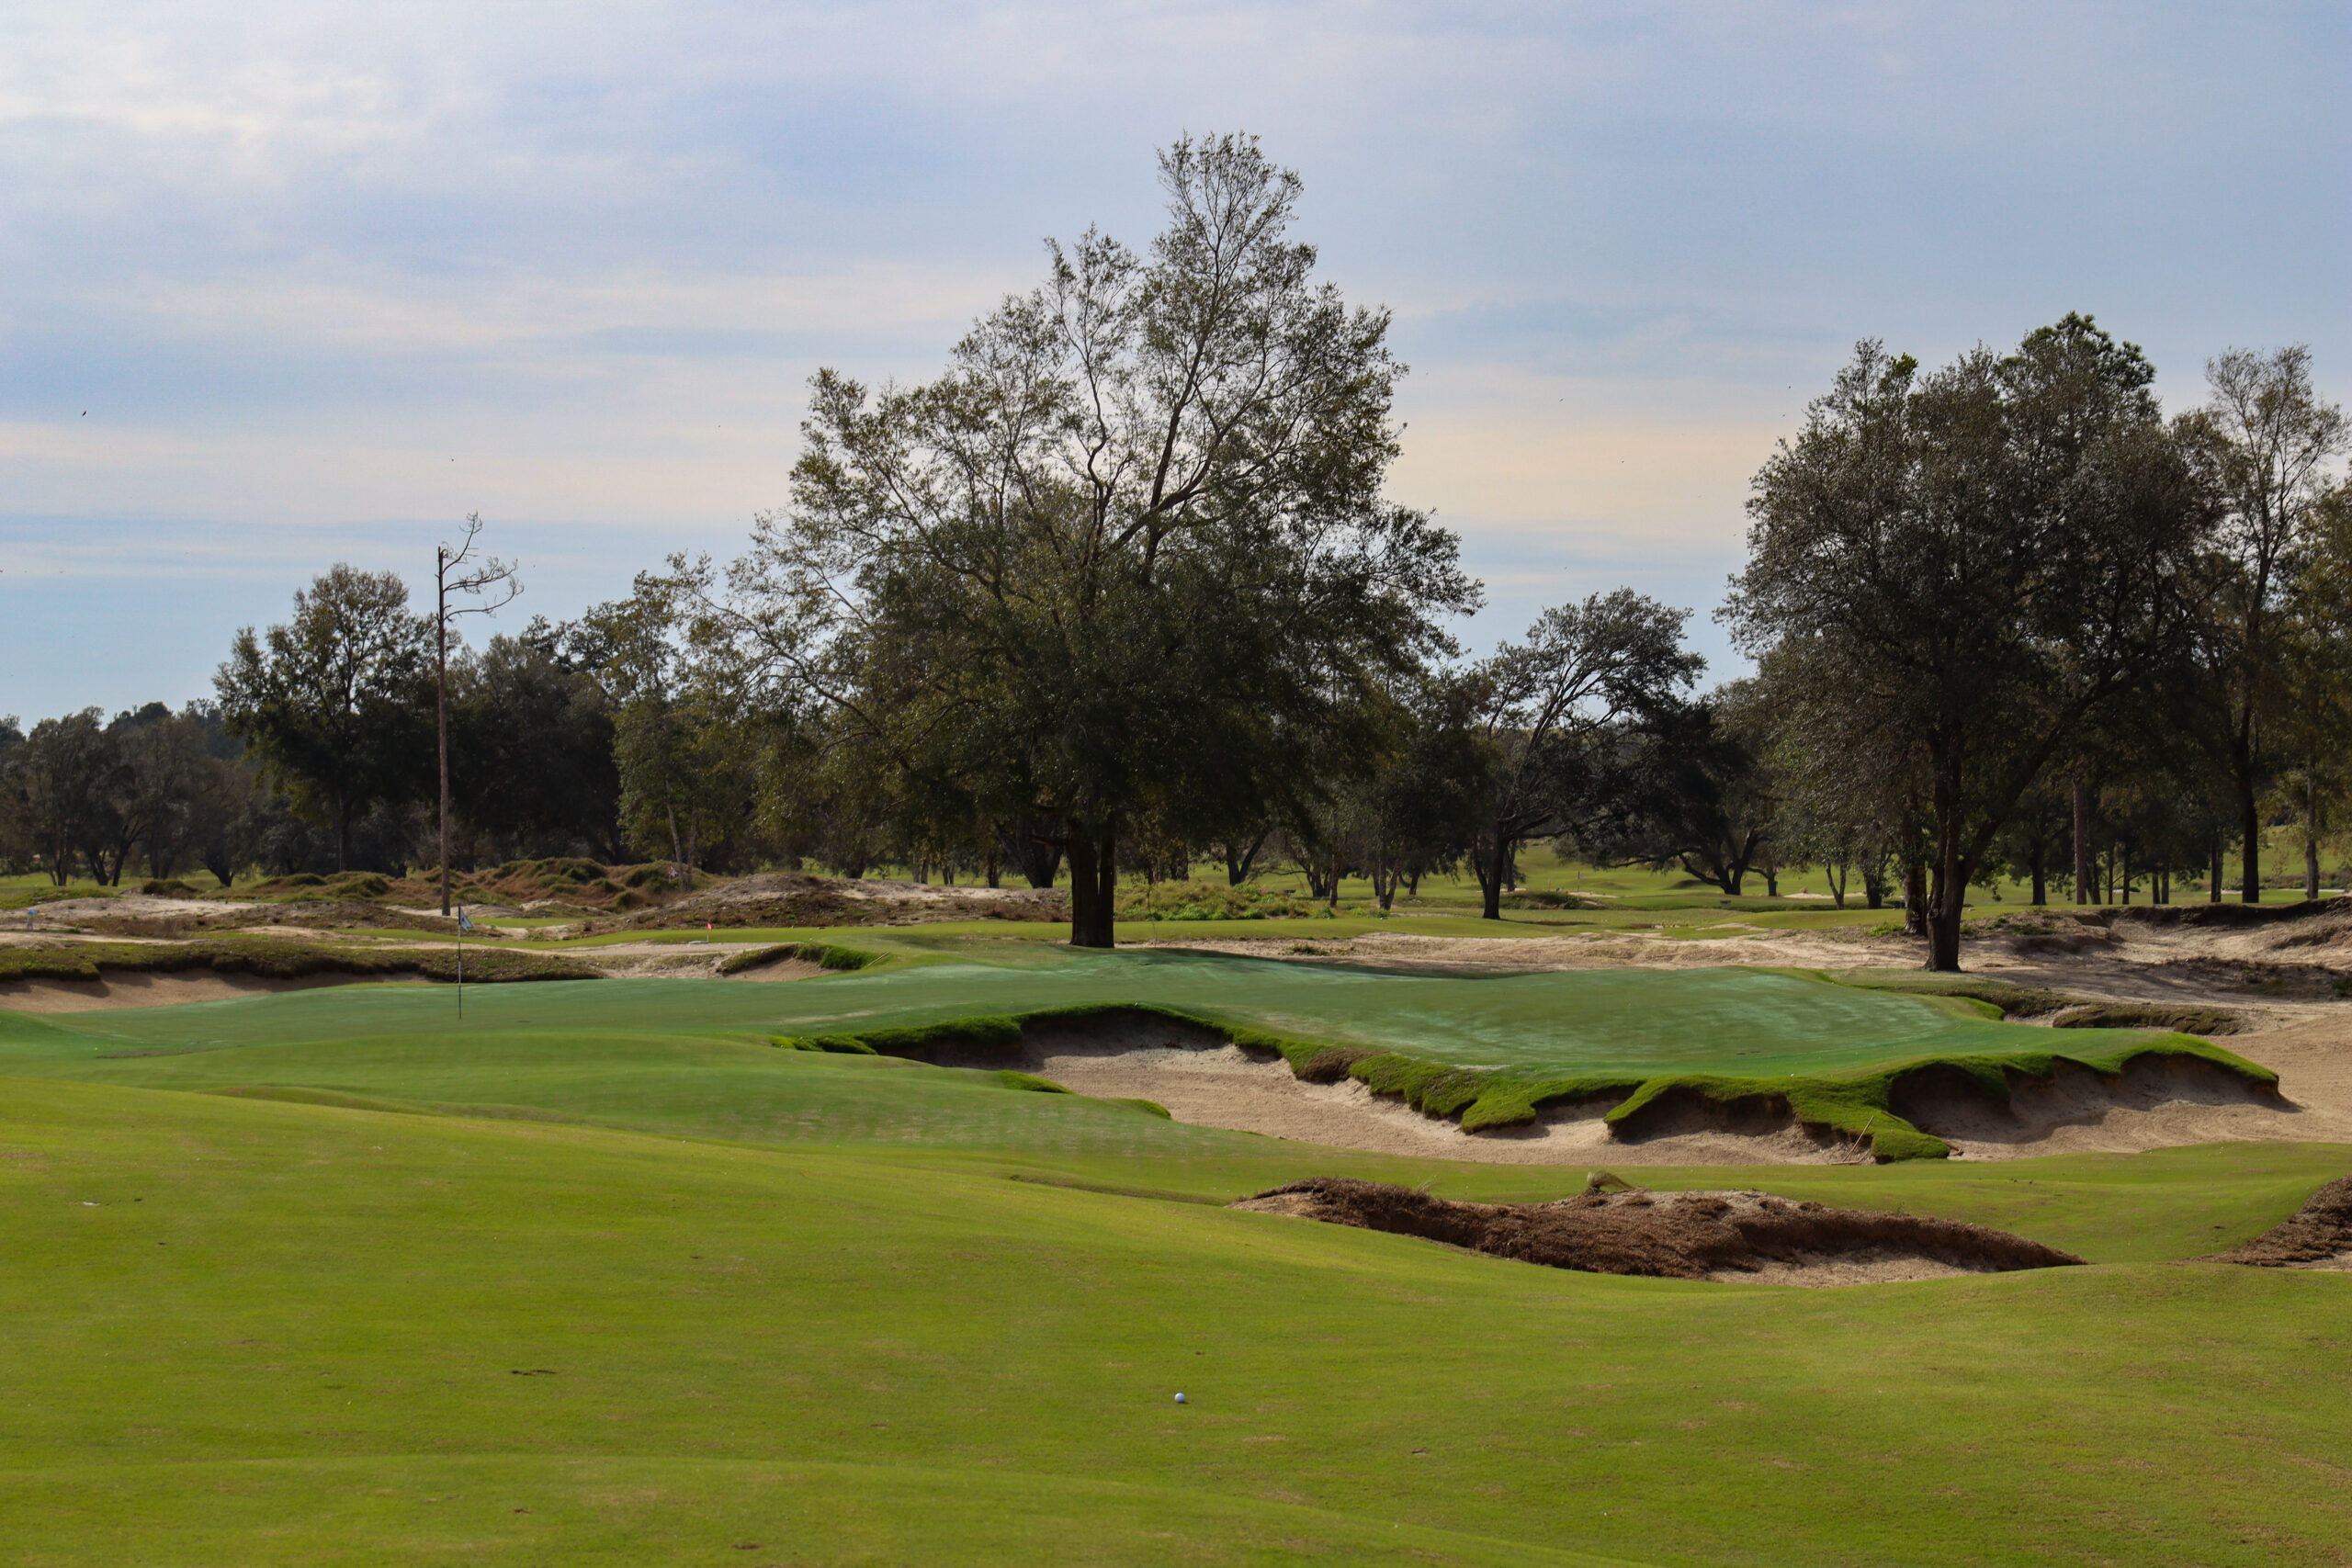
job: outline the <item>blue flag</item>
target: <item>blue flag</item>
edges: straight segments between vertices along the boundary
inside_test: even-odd
[[[461,932],[471,933],[475,928],[461,907],[457,912],[458,927]]]

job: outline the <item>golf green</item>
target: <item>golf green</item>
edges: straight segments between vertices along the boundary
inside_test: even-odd
[[[1233,1018],[1284,1033],[1359,1042],[1451,1063],[1540,1074],[1622,1069],[1751,1077],[1863,1068],[1928,1055],[2048,1048],[2047,1032],[1961,1017],[1933,1001],[1748,969],[1610,970],[1471,976],[1306,964],[1213,954],[1152,953],[1029,956],[1019,962],[949,961],[775,985],[661,979],[534,983],[467,988],[461,1016],[454,987],[341,987],[174,1008],[64,1015],[50,1020],[62,1033],[114,1047],[231,1047],[346,1039],[580,1031],[700,1036],[857,1031],[1081,1003],[1150,1002]],[[56,1039],[42,1045],[0,1024],[0,1057],[75,1049]]]

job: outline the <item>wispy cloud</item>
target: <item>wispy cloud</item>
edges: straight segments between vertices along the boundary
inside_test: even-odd
[[[2352,25],[2340,6],[2135,5],[1405,4],[839,5],[684,0],[523,4],[31,0],[11,8],[0,77],[0,604],[21,625],[37,569],[44,595],[152,621],[158,649],[217,648],[228,601],[141,587],[175,576],[254,584],[237,614],[271,614],[300,576],[379,540],[392,559],[426,518],[529,519],[549,594],[616,592],[669,540],[722,544],[784,493],[807,375],[823,362],[871,379],[927,375],[971,315],[1038,276],[1040,237],[1101,224],[1140,240],[1156,221],[1151,151],[1182,131],[1247,127],[1308,177],[1304,229],[1351,297],[1391,305],[1412,377],[1396,493],[1458,525],[1496,593],[1478,637],[1515,631],[1526,604],[1630,580],[1704,610],[1738,552],[1747,476],[1858,336],[1936,357],[2085,308],[2155,354],[2171,399],[2193,398],[2202,356],[2227,344],[2312,341],[2331,386],[2352,386],[2352,327],[2340,281],[2352,244],[2340,95]],[[167,676],[153,658],[110,674],[85,660],[11,665],[0,707],[30,711],[201,683],[213,654]]]

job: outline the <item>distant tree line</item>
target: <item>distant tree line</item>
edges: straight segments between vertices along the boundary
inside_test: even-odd
[[[1933,370],[1867,342],[1754,479],[1748,558],[1719,614],[1757,672],[1703,691],[1684,613],[1623,588],[1555,608],[1486,659],[1464,659],[1446,627],[1481,602],[1450,533],[1382,494],[1396,444],[1386,313],[1347,305],[1289,232],[1299,184],[1245,136],[1181,141],[1161,156],[1169,226],[1139,254],[1096,232],[1049,254],[1046,281],[981,318],[933,383],[870,389],[828,369],[818,374],[786,509],[757,518],[749,554],[728,566],[678,557],[576,621],[493,637],[451,665],[452,859],[477,863],[533,852],[645,857],[727,873],[778,864],[1069,887],[1073,942],[1109,945],[1121,878],[1247,881],[1282,863],[1326,899],[1362,877],[1384,909],[1433,874],[1467,874],[1497,918],[1532,845],[1600,864],[1675,867],[1733,896],[1801,874],[1838,904],[1902,905],[1937,968],[1955,967],[1966,889],[2015,876],[2042,900],[2169,899],[2179,881],[2259,899],[2265,832],[2300,828],[2304,891],[2315,894],[2352,781],[2352,491],[2335,471],[2348,434],[2299,347],[2215,357],[2202,406],[2167,417],[2144,354],[2079,314]],[[432,854],[434,619],[413,612],[398,577],[338,567],[299,593],[288,623],[238,636],[211,704],[0,729],[0,851],[15,864],[119,879],[125,867],[401,867]]]

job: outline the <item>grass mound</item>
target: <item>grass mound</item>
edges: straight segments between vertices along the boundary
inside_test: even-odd
[[[2051,1021],[2056,1029],[2122,1028],[2127,1029],[2155,1029],[2208,1037],[2235,1034],[2242,1028],[2242,1015],[2226,1009],[2156,1004],[2102,1002],[2070,1009]]]
[[[496,867],[452,874],[452,897],[458,904],[515,907],[550,902],[582,913],[640,908],[684,894],[667,864],[609,865],[576,856],[511,861]],[[424,868],[401,877],[366,871],[323,874],[300,873],[218,893],[211,897],[274,902],[357,900],[411,908],[437,908],[441,892],[437,870]],[[697,886],[707,883],[707,876],[695,874]]]
[[[1980,1004],[1978,1016],[2005,1018],[2035,1017],[2094,1004],[2096,999],[2044,987],[2030,987],[1983,976],[1878,969],[1839,971],[1789,971],[1861,989],[1967,1000]]]
[[[1415,1189],[1341,1178],[1315,1178],[1263,1191],[1236,1207],[1421,1237],[1507,1258],[1589,1272],[1694,1280],[1759,1271],[1773,1264],[1797,1269],[1924,1262],[1968,1272],[1999,1272],[2083,1264],[2084,1259],[2007,1233],[1962,1222],[1877,1211],[1833,1209],[1814,1201],[1792,1202],[1754,1191],[1654,1194],[1645,1190],[1590,1191],[1543,1204],[1487,1204],[1446,1200]]]
[[[49,980],[97,981],[108,973],[181,974],[202,971],[288,980],[329,974],[376,976],[418,975],[429,979],[477,983],[599,978],[598,972],[560,955],[469,947],[460,954],[453,948],[429,947],[384,949],[264,941],[209,941],[170,944],[90,942],[0,948],[0,981]]]

